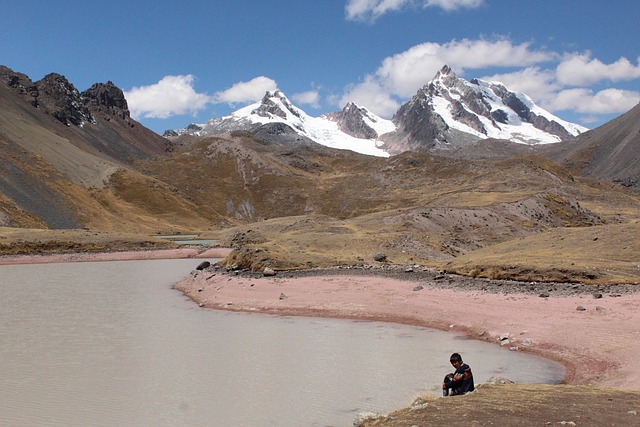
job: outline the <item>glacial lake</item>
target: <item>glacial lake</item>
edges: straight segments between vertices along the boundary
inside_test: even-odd
[[[187,275],[202,261],[194,259],[21,265],[0,266],[0,426],[191,426],[248,427],[350,426],[360,412],[388,412],[411,403],[416,396],[427,391],[438,393],[443,375],[452,370],[447,359],[452,352],[460,352],[472,368],[477,384],[499,375],[522,383],[557,383],[564,377],[564,368],[557,363],[437,330],[382,323],[224,312],[202,309],[170,286]]]

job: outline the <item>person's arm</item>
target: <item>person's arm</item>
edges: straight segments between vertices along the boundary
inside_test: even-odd
[[[449,388],[456,389],[462,385],[464,380],[468,379],[472,374],[469,366],[465,364],[456,369],[452,380],[445,383],[445,388]]]

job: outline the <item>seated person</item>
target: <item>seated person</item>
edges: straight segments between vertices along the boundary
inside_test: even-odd
[[[462,358],[459,353],[453,353],[450,358],[450,362],[456,369],[454,373],[451,373],[445,376],[442,387],[443,391],[443,396],[462,395],[474,390],[474,384],[473,375],[469,365],[463,363]]]

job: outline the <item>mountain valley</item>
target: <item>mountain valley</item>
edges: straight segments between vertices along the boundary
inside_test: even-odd
[[[0,137],[2,161],[0,180],[0,224],[5,228],[0,243],[3,254],[37,250],[55,250],[54,240],[62,251],[74,245],[60,236],[61,231],[74,229],[103,234],[113,233],[114,251],[125,234],[137,241],[145,236],[194,232],[235,249],[225,262],[229,266],[259,270],[267,266],[276,269],[378,264],[373,255],[385,253],[385,263],[422,265],[482,277],[600,282],[640,282],[638,235],[640,206],[638,190],[638,108],[589,133],[567,124],[553,138],[570,138],[560,143],[512,142],[465,133],[462,142],[445,142],[459,132],[449,124],[437,139],[420,139],[419,120],[411,125],[406,120],[417,96],[389,122],[354,104],[322,120],[357,141],[365,141],[381,155],[367,155],[318,143],[305,125],[316,122],[278,93],[265,95],[259,106],[246,107],[247,115],[270,119],[266,122],[244,120],[245,126],[236,126],[224,117],[163,138],[131,119],[122,91],[111,83],[97,84],[81,94],[62,76],[51,74],[38,83],[5,67],[0,70]],[[473,98],[487,84],[462,82],[445,66],[436,81],[448,81],[448,97],[455,100],[452,88],[468,94],[458,99],[460,112],[474,99],[480,112],[483,98]],[[523,121],[507,114],[469,121],[483,126],[488,137],[490,124]],[[24,233],[10,233],[11,228],[49,230],[51,239],[38,232],[30,243]],[[397,155],[382,151],[395,139],[399,148]],[[543,127],[557,130],[558,121],[545,118]],[[298,118],[298,127],[273,118]],[[503,94],[506,104],[517,104],[505,89]],[[533,117],[535,107],[519,115]],[[163,240],[146,238],[150,245]],[[436,83],[425,86],[433,93]],[[202,132],[216,125],[218,131]]]
[[[495,331],[483,320],[466,324],[457,314],[462,297],[446,306],[426,310],[402,300],[409,293],[413,302],[433,299],[434,292],[456,291],[487,317],[490,310],[478,298],[500,300],[499,328],[512,328],[523,346],[511,348],[561,360],[568,368],[568,385],[482,384],[480,393],[458,399],[418,398],[411,407],[359,423],[363,426],[448,425],[453,403],[460,415],[484,425],[575,419],[602,425],[613,417],[634,421],[638,391],[581,385],[586,381],[617,381],[629,371],[636,322],[621,311],[640,283],[640,105],[590,132],[539,111],[527,98],[494,83],[459,80],[446,66],[388,121],[353,103],[322,117],[311,117],[290,103],[282,92],[267,92],[262,100],[231,115],[158,135],[131,118],[124,93],[111,82],[96,84],[81,93],[63,76],[53,73],[38,81],[0,66],[0,261],[27,254],[72,256],[104,252],[114,253],[179,248],[177,243],[162,236],[193,234],[214,244],[186,246],[203,252],[214,246],[232,250],[215,268],[231,274],[193,272],[183,283],[188,297],[213,296],[199,306],[235,310],[259,311],[270,303],[276,314],[297,314],[282,307],[304,304],[297,282],[283,290],[286,278],[331,274],[374,276],[373,286],[361,291],[358,298],[373,298],[382,277],[400,278],[402,290],[380,301],[393,314],[368,319],[415,323],[417,309],[426,317],[441,310],[444,321],[419,325],[465,332],[467,336],[496,343]],[[338,306],[350,306],[344,318],[368,318],[347,285],[343,294],[331,287]],[[549,319],[568,319],[584,328],[555,324],[532,340],[526,331]],[[577,312],[573,300],[604,297],[603,307]],[[252,296],[265,290],[276,293],[268,301],[242,305],[238,292]],[[297,315],[331,316],[327,299]],[[503,309],[511,303],[529,307],[536,319],[514,319],[524,314]],[[268,271],[277,276],[273,282],[255,285]],[[545,312],[561,299],[564,304],[561,314]],[[215,300],[220,288],[234,296]],[[624,322],[626,330],[611,328],[613,321]],[[307,286],[309,292],[321,294],[320,287]],[[546,340],[555,331],[565,338]],[[611,353],[621,358],[610,362]]]

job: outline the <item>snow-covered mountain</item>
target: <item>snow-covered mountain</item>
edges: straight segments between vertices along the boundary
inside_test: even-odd
[[[589,129],[565,121],[537,106],[527,95],[507,89],[503,84],[475,79],[468,81],[458,77],[446,64],[428,84],[421,88],[412,99],[403,105],[390,120],[379,117],[363,107],[350,102],[340,111],[317,117],[309,116],[301,109],[292,104],[281,91],[267,92],[261,101],[238,110],[227,116],[212,119],[203,124],[192,124],[183,129],[164,132],[167,137],[185,134],[196,135],[214,135],[237,130],[244,130],[258,133],[265,129],[269,133],[294,133],[323,145],[340,149],[347,149],[369,155],[386,156],[408,150],[437,149],[449,150],[487,138],[504,139],[526,144],[545,144],[569,140]]]
[[[261,127],[276,124],[283,124],[291,128],[298,134],[322,145],[340,149],[346,149],[365,154],[385,157],[389,155],[381,147],[384,143],[377,138],[380,132],[385,133],[396,129],[391,121],[380,118],[362,107],[358,107],[351,103],[340,113],[334,113],[330,116],[313,117],[308,115],[302,110],[291,103],[281,91],[267,92],[261,101],[238,110],[227,116],[212,119],[203,124],[192,124],[183,129],[165,132],[165,136],[173,136],[185,134],[196,135],[214,135],[236,130],[244,130],[258,132]],[[363,134],[347,133],[354,123],[362,124]]]
[[[475,79],[468,81],[458,77],[448,66],[444,66],[429,83],[420,89],[412,99],[401,107],[392,119],[402,140],[401,149],[393,149],[393,144],[388,145],[387,150],[398,151],[405,149],[454,147],[477,140],[489,138],[502,139],[528,144],[540,144],[553,143],[572,139],[579,134],[588,130],[584,127],[564,121],[536,105],[526,94],[509,90],[501,83]]]
[[[397,127],[389,120],[385,120],[371,112],[364,107],[359,106],[352,102],[348,102],[342,111],[327,114],[321,117],[337,122],[340,130],[351,136],[362,139],[377,139],[381,136],[395,131]]]

